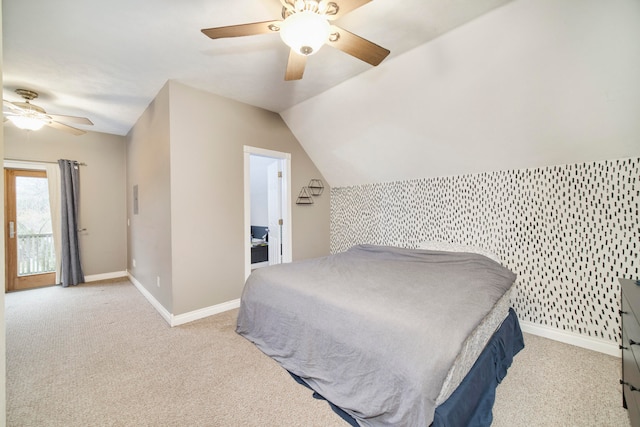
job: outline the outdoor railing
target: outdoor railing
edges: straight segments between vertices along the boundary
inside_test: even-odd
[[[53,239],[52,233],[46,234],[18,234],[18,276],[45,273],[55,271],[55,265],[56,267]]]

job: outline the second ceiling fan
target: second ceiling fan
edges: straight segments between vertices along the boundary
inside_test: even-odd
[[[315,53],[325,44],[329,45],[372,65],[376,66],[386,58],[390,51],[380,46],[339,27],[330,23],[351,11],[371,1],[372,0],[341,0],[337,1],[315,0],[280,0],[283,6],[282,11],[282,20],[277,20],[205,29],[201,30],[204,34],[213,39],[246,36],[279,32],[282,39],[290,48],[290,52],[284,80],[298,80],[302,78],[305,69],[307,57]]]

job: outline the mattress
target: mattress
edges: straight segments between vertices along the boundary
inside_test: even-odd
[[[447,374],[445,381],[436,401],[436,405],[440,405],[447,400],[469,372],[479,356],[494,333],[500,326],[509,313],[510,303],[511,289],[504,294],[504,295],[465,341],[461,351],[455,360],[453,365]]]
[[[489,340],[468,373],[457,388],[453,392],[450,397],[436,408],[433,422],[430,427],[474,426],[479,427],[489,427],[493,420],[493,409],[496,389],[506,375],[515,355],[524,348],[524,340],[515,311],[511,307],[507,316]],[[355,419],[331,402],[327,402],[334,412],[353,427],[361,427]],[[303,380],[292,373],[291,375],[300,384],[310,388]],[[313,393],[315,398],[322,399],[320,395]]]
[[[268,267],[255,272],[248,279],[242,296],[237,331],[287,370],[303,379],[314,391],[342,409],[364,426],[413,425],[430,425],[447,376],[451,389],[469,370],[464,365],[483,349],[476,343],[486,334],[490,335],[497,328],[491,313],[495,307],[502,311],[495,314],[498,325],[504,317],[504,307],[508,308],[508,299],[505,295],[512,285],[516,275],[492,260],[476,254],[415,250],[367,245],[360,245],[345,252],[318,259]],[[469,351],[466,355],[460,353],[465,346]]]
[[[443,403],[459,385],[471,368],[493,334],[500,326],[503,321],[509,314],[511,290],[510,288],[467,339],[446,378],[442,389],[436,401],[437,406]],[[417,245],[418,249],[454,252],[474,253],[485,256],[501,264],[501,259],[496,253],[483,247],[452,242],[431,240],[422,242]]]

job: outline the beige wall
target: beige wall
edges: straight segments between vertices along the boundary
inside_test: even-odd
[[[127,136],[127,216],[130,221],[128,236],[128,269],[138,282],[143,285],[168,312],[172,313],[171,210],[169,138],[169,89],[167,84],[148,107]],[[138,214],[134,214],[133,205],[133,188],[138,185]],[[159,278],[160,286],[156,286]],[[132,266],[135,259],[136,267]]]
[[[137,178],[144,176],[148,186],[153,181],[157,189],[151,194],[140,184],[140,215],[131,222],[129,237],[130,258],[144,259],[149,261],[149,272],[139,275],[134,268],[133,274],[171,314],[177,315],[227,302],[240,297],[244,282],[244,196],[243,147],[247,145],[291,154],[292,188],[294,195],[313,178],[324,179],[279,116],[274,113],[202,91],[171,81],[162,90],[132,130],[128,138],[128,191]],[[312,206],[292,206],[293,260],[329,254],[329,188]],[[171,295],[159,293],[170,285]],[[160,218],[164,229],[152,224]],[[150,209],[148,216],[142,216],[142,210]],[[159,274],[161,287],[157,287],[155,281]],[[170,255],[166,250],[166,245],[171,246]],[[153,194],[157,201],[149,201]]]
[[[94,132],[80,136],[76,136],[47,127],[33,133],[18,129],[9,123],[4,125],[4,158],[48,162],[55,162],[59,159],[69,159],[88,164],[80,168],[80,227],[87,230],[79,234],[82,266],[85,276],[121,272],[125,271],[126,267],[125,167],[125,137]]]
[[[239,298],[244,282],[244,178],[243,166],[245,145],[283,152],[291,153],[292,187],[294,194],[312,178],[323,178],[320,174],[282,120],[277,114],[192,88],[175,82],[171,82],[171,156],[172,220],[174,264],[174,309],[177,314],[208,306]],[[293,260],[329,254],[329,194],[312,206],[293,206]]]

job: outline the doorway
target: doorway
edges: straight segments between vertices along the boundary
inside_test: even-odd
[[[50,285],[54,285],[56,280],[56,261],[54,247],[47,177],[45,171],[39,170],[15,169],[5,169],[5,264],[6,268],[5,291],[21,290]]]
[[[290,154],[253,147],[245,146],[244,151],[245,160],[244,164],[245,178],[244,192],[245,208],[245,280],[249,275],[252,269],[291,261],[291,202],[290,179]]]

